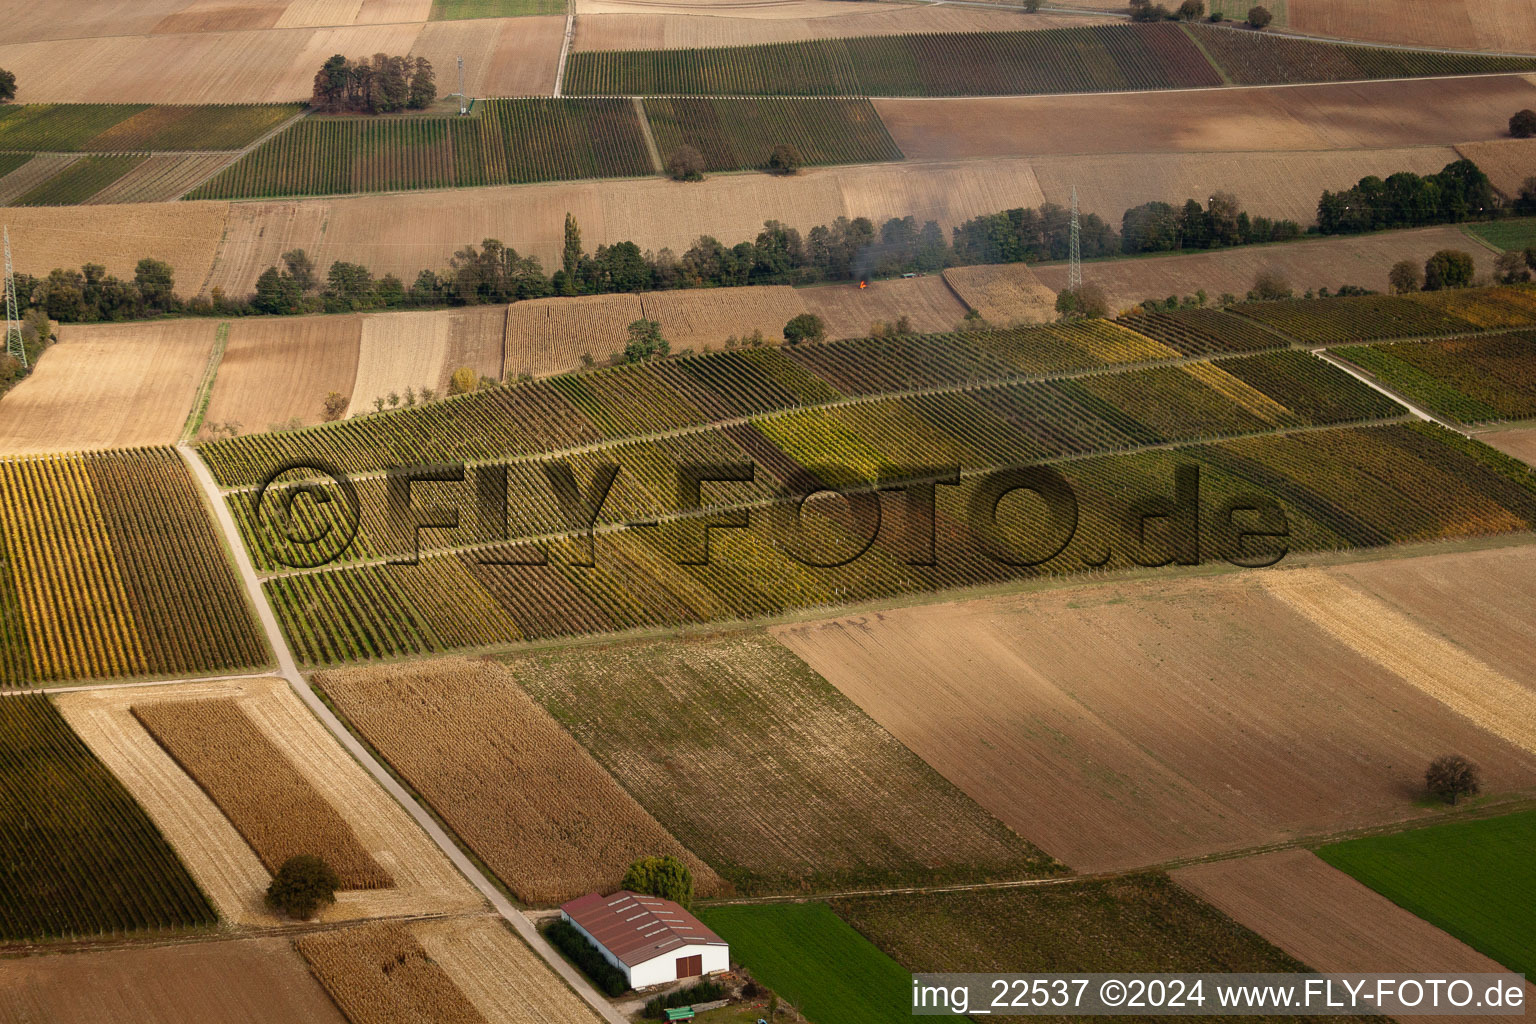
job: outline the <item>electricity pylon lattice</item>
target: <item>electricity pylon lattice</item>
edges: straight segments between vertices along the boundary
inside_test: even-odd
[[[460,102],[460,115],[463,116],[467,114],[467,108],[466,99],[464,93],[464,83],[463,79],[464,65],[462,56],[457,56],[458,78],[458,94]]]
[[[5,345],[7,353],[17,358],[25,369],[27,361],[18,309],[7,225],[4,229],[4,283],[6,310]]]
[[[1070,259],[1068,289],[1075,293],[1082,285],[1081,252],[1078,195],[1074,184],[1071,193],[1070,229]]]

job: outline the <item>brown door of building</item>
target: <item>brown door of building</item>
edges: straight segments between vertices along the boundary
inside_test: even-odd
[[[692,956],[680,957],[676,959],[678,979],[702,976],[702,955],[694,955]]]

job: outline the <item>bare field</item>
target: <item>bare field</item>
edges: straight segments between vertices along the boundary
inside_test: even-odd
[[[78,268],[88,261],[104,265],[110,273],[131,280],[137,261],[148,256],[167,262],[174,267],[178,293],[189,296],[201,289],[214,264],[224,231],[228,202],[189,202],[170,204],[137,203],[98,207],[12,207],[5,210],[16,271],[44,277],[55,267]],[[251,275],[248,292],[264,266]]]
[[[346,416],[373,411],[375,398],[404,393],[407,387],[419,392],[424,386],[445,394],[449,374],[459,366],[469,366],[482,376],[501,378],[502,347],[506,316],[505,307],[496,306],[447,311],[397,312],[364,315],[362,322],[356,378]]]
[[[805,309],[822,317],[826,323],[828,338],[855,338],[869,336],[875,323],[893,324],[902,316],[908,317],[913,330],[924,333],[941,333],[955,330],[961,323],[968,310],[939,275],[927,275],[916,278],[874,281],[862,290],[852,283],[810,287],[799,290]]]
[[[450,920],[417,922],[409,926],[421,947],[484,1018],[492,1024],[595,1024],[596,1017],[586,1003],[572,992],[526,944],[513,934],[499,918],[486,916]]]
[[[277,937],[52,955],[38,955],[0,960],[0,1020],[10,1024],[47,1021],[51,1024],[100,1024],[111,1021],[139,1024],[198,1024],[215,1021],[230,1024],[345,1024],[345,1020],[286,938]]]
[[[1268,246],[1091,262],[1084,265],[1084,280],[1103,287],[1115,311],[1152,298],[1191,295],[1202,289],[1214,300],[1223,293],[1244,297],[1260,271],[1272,269],[1283,274],[1297,293],[1324,287],[1335,290],[1346,283],[1386,292],[1388,272],[1394,263],[1405,258],[1421,266],[1434,252],[1448,247],[1472,254],[1479,275],[1491,273],[1494,254],[1472,240],[1457,226],[1441,226],[1372,235],[1305,240]],[[1067,286],[1068,267],[1062,264],[1032,267],[1034,277],[1053,294]],[[978,279],[1009,272],[1007,267],[965,268]]]
[[[42,354],[33,373],[14,387],[0,403],[0,452],[10,454],[173,443],[179,436],[194,401],[214,343],[219,321],[209,319],[172,321],[135,325],[62,325],[59,330],[61,340]]]
[[[737,6],[687,8],[682,5],[614,0],[577,0],[578,13],[572,50],[666,49],[774,43],[816,39],[931,32],[1011,31],[1073,27],[1113,22],[1120,19],[1046,14],[1026,16],[1016,11],[929,5],[884,4],[866,0],[853,9],[841,2],[783,4],[770,9],[786,11],[781,17],[743,16]],[[586,13],[593,6],[612,13]]]
[[[1515,198],[1524,182],[1536,172],[1536,139],[1503,139],[1496,141],[1473,142],[1458,144],[1456,148],[1459,154],[1476,163],[1488,175],[1496,189],[1511,199]]]
[[[1430,5],[1412,0],[1289,0],[1289,28],[1298,31],[1353,40],[1468,49],[1487,49],[1506,52],[1536,52],[1536,10],[1525,0],[1448,0]]]
[[[45,5],[26,0],[0,0],[0,24],[6,25],[6,39],[18,41],[90,37],[150,32],[158,21],[188,6],[188,0],[53,0]]]
[[[615,889],[629,865],[641,856],[671,854],[689,863],[701,895],[721,890],[712,870],[687,851],[518,686],[503,666],[492,662],[448,659],[411,665],[339,670],[318,674],[314,679],[338,709],[432,806],[519,899],[532,903],[558,903],[597,889]]]
[[[1175,881],[1316,971],[1328,973],[1414,973],[1431,963],[1438,972],[1503,973],[1502,966],[1334,868],[1306,850],[1291,850],[1254,857],[1195,865],[1171,872]],[[1467,1018],[1450,1016],[1425,1016],[1420,1020],[1450,1024]],[[1536,986],[1526,983],[1527,1002],[1536,997]]]
[[[1477,434],[1477,439],[1536,468],[1536,428],[1526,427],[1525,428],[1505,429]]]
[[[1055,319],[1055,291],[1045,285],[1029,266],[1021,263],[993,266],[957,267],[944,270],[944,278],[965,303],[978,312],[985,321],[997,326],[1007,326],[1019,323],[1044,323]]]
[[[263,898],[270,876],[249,846],[212,801],[135,719],[131,709],[160,701],[232,700],[330,805],[340,811],[367,853],[395,879],[392,889],[338,891],[336,903],[319,911],[321,921],[344,921],[375,917],[477,911],[484,903],[417,826],[333,739],[279,678],[87,690],[58,695],[57,704],[63,716],[144,807],[225,921],[238,926],[272,927],[284,923],[265,906]]]
[[[355,314],[291,318],[262,318],[233,321],[205,419],[205,424],[236,424],[243,434],[286,426],[293,419],[309,425],[322,421],[324,399],[332,390],[350,398],[357,375],[363,318]]]
[[[152,31],[158,34],[177,34],[271,28],[278,22],[288,4],[288,0],[259,0],[237,4],[224,0],[198,0],[168,15],[155,24]]]
[[[1063,206],[1069,204],[1071,186],[1076,183],[1083,212],[1095,213],[1118,227],[1126,209],[1155,199],[1181,205],[1191,197],[1204,200],[1217,190],[1233,192],[1250,215],[1293,219],[1306,226],[1314,222],[1321,191],[1352,187],[1361,177],[1407,171],[1422,174],[1435,173],[1459,157],[1450,147],[1418,147],[1410,148],[1279,153],[1150,154],[1129,156],[1045,157],[1032,162],[1045,199]]]
[[[457,90],[455,57],[465,56],[465,91],[471,96],[507,96],[550,95],[553,89],[566,23],[562,16],[427,22],[411,48],[411,56],[427,56],[438,73],[439,96]]]
[[[695,185],[655,178],[505,187],[312,200],[234,203],[219,262],[209,282],[231,294],[250,293],[259,274],[289,248],[302,247],[323,268],[338,259],[363,262],[378,276],[391,271],[409,281],[424,267],[441,268],[462,245],[492,236],[552,267],[559,265],[566,211],[577,217],[587,249],[630,239],[645,249],[671,248],[680,254],[706,233],[728,244],[757,236],[765,220],[778,219],[803,231],[841,216],[866,216],[878,221],[912,214],[920,221],[935,219],[944,230],[972,216],[1043,201],[1031,167],[1026,161],[972,161],[956,163],[813,168],[787,178],[755,173],[715,175]]]
[[[1418,816],[1424,760],[1435,751],[1460,749],[1483,766],[1487,791],[1504,792],[1536,786],[1536,757],[1496,737],[1316,625],[1260,584],[1261,573],[1204,580],[1143,581],[1057,589],[1029,595],[886,612],[776,630],[774,634],[939,771],[1017,831],[1079,870],[1119,869]],[[1459,577],[1461,587],[1475,590],[1476,564],[1468,562]]]
[[[1008,97],[945,99],[875,99],[874,104],[903,153],[915,160],[1005,156],[1330,150],[1438,145],[1505,138],[1510,112],[1536,104],[1536,85],[1521,75],[1446,80],[1233,89],[1172,102],[1166,93],[1116,95],[1111,103],[1098,96]]]

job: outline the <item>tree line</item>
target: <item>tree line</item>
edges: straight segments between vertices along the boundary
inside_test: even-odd
[[[315,76],[311,104],[323,111],[332,113],[347,112],[377,114],[409,109],[425,109],[436,100],[436,88],[433,66],[425,57],[390,56],[379,52],[370,58],[351,60],[339,54],[327,59]]]

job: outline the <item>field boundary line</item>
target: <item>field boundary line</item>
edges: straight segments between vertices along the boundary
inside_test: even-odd
[[[275,136],[286,130],[310,113],[310,107],[306,104],[302,109],[240,149],[228,152],[228,159],[216,167],[208,174],[188,187],[174,198],[181,201],[188,194],[222,173],[249,153]]]
[[[227,346],[230,324],[226,321],[219,323],[207,365],[192,406],[182,432],[181,440],[190,441],[201,427],[211,400],[211,394],[222,359]]]
[[[1432,414],[1412,402],[1404,396],[1386,387],[1349,362],[1323,350],[1315,350],[1311,353],[1318,358],[1337,367],[1381,394],[1389,398],[1408,409],[1412,414],[1421,420],[1437,424],[1470,439],[1472,435],[1466,429]]]
[[[229,511],[206,464],[190,446],[183,442],[175,446],[213,508],[215,520],[235,559],[236,568],[257,611],[258,618],[277,659],[277,672],[336,740],[412,818],[453,865],[538,956],[609,1024],[629,1024],[570,963],[552,948],[537,929],[469,859],[423,807],[404,790],[389,771],[376,760],[317,695],[300,672]]]
[[[93,683],[83,683],[55,686],[12,688],[0,688],[0,698],[38,694],[55,694],[133,688],[243,681],[272,678],[274,673],[270,670],[249,673],[168,679],[144,679],[132,681]]]
[[[558,60],[554,86],[552,94],[553,98],[562,98],[563,82],[568,56],[571,50],[575,29],[575,14],[572,10],[567,12],[566,26],[560,54]]]
[[[632,98],[644,141],[655,173],[662,174],[664,169],[658,147],[656,143],[646,111],[643,97],[636,96]]]

